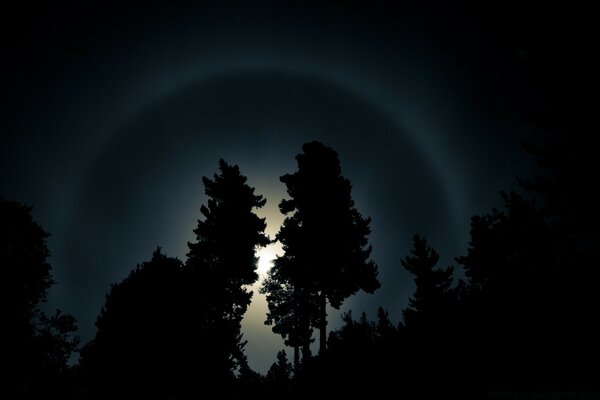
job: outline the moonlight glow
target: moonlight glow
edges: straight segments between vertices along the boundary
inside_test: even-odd
[[[268,272],[272,266],[272,264],[276,257],[283,253],[281,245],[279,242],[276,242],[258,250],[256,254],[258,258],[257,267],[257,272],[259,276],[259,281],[261,281],[266,277]]]

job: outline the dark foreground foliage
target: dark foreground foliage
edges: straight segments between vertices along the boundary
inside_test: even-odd
[[[520,181],[521,190],[502,194],[504,207],[472,218],[470,246],[454,267],[438,266],[439,255],[423,237],[415,234],[412,251],[397,263],[414,276],[416,288],[400,319],[380,308],[375,319],[345,313],[343,327],[324,338],[326,323],[323,307],[325,301],[337,307],[359,289],[371,292],[378,287],[376,264],[369,260],[368,223],[353,206],[349,181],[342,177],[336,152],[318,143],[309,143],[298,157],[299,171],[282,177],[292,199],[281,202],[281,211],[288,216],[277,239],[283,241],[286,254],[278,259],[263,289],[270,301],[269,322],[296,352],[292,363],[282,349],[265,377],[247,367],[240,322],[253,296],[246,288],[257,280],[255,250],[271,242],[264,234],[265,222],[253,212],[266,203],[246,182],[238,167],[220,161],[220,173],[204,181],[208,201],[200,210],[202,215],[186,262],[165,255],[160,249],[111,289],[97,321],[97,336],[82,349],[80,362],[72,367],[67,363],[78,347],[75,319],[59,311],[49,315],[40,310],[52,281],[45,231],[32,219],[31,209],[14,201],[0,200],[0,258],[3,275],[2,303],[6,335],[3,340],[3,398],[136,398],[181,399],[215,396],[221,398],[437,398],[441,397],[486,398],[491,392],[536,391],[597,391],[600,359],[598,213],[599,195],[589,180],[580,177],[589,168],[589,147],[582,143],[560,139],[529,148],[541,167],[533,179]],[[313,328],[322,330],[320,350],[316,357],[305,350],[301,361],[297,350],[309,346]],[[322,245],[329,238],[334,245]]]

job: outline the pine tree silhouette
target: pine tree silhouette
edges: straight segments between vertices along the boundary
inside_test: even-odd
[[[265,323],[273,326],[273,332],[281,335],[286,345],[294,348],[294,370],[298,373],[300,366],[300,349],[302,348],[303,359],[307,360],[310,356],[310,344],[313,340],[312,335],[313,331],[312,326],[317,323],[318,309],[318,298],[314,291],[308,290],[310,284],[305,270],[300,268],[286,268],[287,259],[279,257],[275,260],[271,269],[261,288],[261,292],[266,294],[269,309]]]
[[[453,268],[439,269],[435,268],[439,258],[439,254],[429,246],[423,237],[415,235],[413,239],[413,248],[410,255],[401,260],[403,267],[415,276],[416,289],[414,294],[409,300],[409,308],[402,310],[406,327],[414,325],[425,325],[421,329],[431,329],[427,326],[430,321],[439,320],[450,304],[452,294],[450,290],[453,280]]]
[[[54,284],[51,274],[51,267],[47,260],[50,254],[46,240],[49,235],[32,217],[31,208],[17,202],[0,198],[0,262],[3,274],[2,298],[0,302],[4,328],[2,359],[3,382],[0,392],[4,398],[34,398],[42,396],[66,397],[73,394],[72,369],[67,365],[71,355],[78,347],[78,338],[74,336],[77,326],[73,317],[58,310],[50,317],[40,308],[46,301],[48,289]]]
[[[579,137],[551,137],[541,145],[526,145],[527,149],[537,158],[538,170],[532,180],[519,180],[524,193],[511,192],[502,194],[504,206],[483,215],[473,217],[471,223],[471,240],[467,254],[456,259],[464,269],[466,280],[459,284],[460,312],[455,324],[461,331],[459,345],[464,349],[463,357],[472,367],[464,371],[484,387],[493,387],[506,390],[597,390],[598,368],[582,366],[581,355],[589,359],[600,358],[598,315],[600,300],[596,286],[599,277],[598,236],[593,227],[598,219],[595,209],[599,195],[590,186],[588,177],[595,155],[595,149]]]
[[[453,364],[456,360],[453,325],[452,319],[456,313],[456,291],[451,287],[453,282],[453,267],[441,269],[436,267],[440,256],[427,242],[422,236],[414,235],[412,253],[401,260],[402,267],[415,276],[415,292],[409,300],[409,307],[403,310],[404,323],[399,332],[402,341],[399,351],[405,363],[401,369],[406,379],[406,389],[415,395],[419,393],[422,397],[428,397],[449,391],[455,379]],[[434,386],[428,384],[428,382],[436,382]]]
[[[284,254],[275,261],[276,272],[272,276],[272,283],[288,287],[294,292],[299,290],[307,292],[299,306],[312,314],[315,295],[318,302],[317,327],[320,332],[320,354],[326,350],[327,302],[334,308],[339,308],[345,299],[361,289],[369,293],[374,292],[380,285],[377,279],[377,266],[370,258],[371,248],[368,244],[369,220],[362,217],[355,207],[351,195],[351,183],[341,173],[339,158],[334,150],[318,142],[313,142],[303,145],[303,153],[297,155],[298,169],[295,173],[283,175],[280,179],[286,186],[290,198],[279,203],[281,212],[287,215],[277,238],[283,244]],[[303,314],[295,310],[293,318]],[[311,324],[316,317],[310,317]]]
[[[267,380],[276,384],[284,386],[284,387],[288,385],[292,374],[292,366],[287,357],[285,350],[280,350],[277,354],[276,362],[272,364],[267,374]]]
[[[259,247],[268,245],[271,241],[264,234],[266,222],[253,213],[253,209],[263,207],[266,201],[262,196],[254,194],[254,189],[246,184],[247,178],[241,174],[238,166],[231,166],[221,159],[219,163],[220,174],[215,174],[213,180],[203,177],[208,203],[199,208],[205,220],[199,220],[195,230],[196,242],[188,244],[190,250],[187,255],[186,267],[205,275],[204,279],[209,280],[217,292],[212,294],[219,302],[223,316],[235,323],[239,323],[248,307],[252,294],[244,286],[253,284],[257,279],[255,250]]]
[[[226,363],[232,371],[244,364],[243,348],[245,344],[242,340],[241,321],[253,295],[246,287],[254,283],[258,278],[256,271],[257,261],[255,254],[257,247],[269,245],[270,239],[263,234],[266,227],[265,219],[257,216],[252,210],[265,206],[266,201],[263,197],[254,193],[255,189],[246,184],[247,178],[241,174],[238,166],[227,164],[222,158],[219,162],[220,174],[215,174],[213,179],[203,178],[208,202],[199,209],[205,219],[199,221],[195,230],[196,242],[188,243],[189,249],[185,266],[191,291],[202,290],[202,295],[197,298],[206,304],[198,304],[199,309],[210,303],[210,315],[198,315],[202,323],[214,327],[214,333],[209,333],[216,339],[225,340],[225,348],[217,348],[226,358]]]
[[[203,178],[208,201],[201,209],[204,219],[199,221],[196,229],[197,241],[188,245],[190,249],[186,263],[164,255],[158,247],[151,260],[141,264],[122,282],[112,287],[97,322],[98,331],[96,337],[83,350],[80,364],[83,377],[85,394],[93,398],[120,397],[177,398],[199,396],[210,390],[219,390],[221,398],[235,397],[240,385],[250,387],[261,382],[248,366],[243,351],[241,321],[253,294],[244,287],[257,280],[255,251],[257,246],[269,244],[269,239],[264,235],[265,221],[253,214],[253,209],[265,205],[265,199],[254,194],[254,189],[247,185],[237,166],[231,166],[222,160],[219,164],[220,174],[215,174],[214,179]]]

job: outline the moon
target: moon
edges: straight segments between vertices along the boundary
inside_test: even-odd
[[[259,276],[259,282],[261,282],[267,275],[276,257],[282,255],[283,251],[280,242],[269,244],[269,245],[260,249],[255,253],[258,259],[257,264],[257,273]]]

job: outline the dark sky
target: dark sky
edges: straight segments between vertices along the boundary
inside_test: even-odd
[[[306,141],[319,140],[339,151],[344,174],[353,182],[353,195],[362,214],[372,217],[373,258],[379,264],[382,287],[374,296],[358,295],[348,300],[343,308],[373,315],[379,304],[388,309],[396,322],[412,290],[412,281],[398,263],[409,250],[413,233],[423,233],[440,252],[445,265],[466,251],[470,216],[500,205],[499,191],[515,187],[515,177],[531,174],[532,162],[521,149],[521,140],[538,140],[546,131],[542,117],[558,108],[554,101],[569,90],[567,66],[576,61],[572,38],[560,29],[573,24],[566,10],[533,4],[501,2],[473,7],[457,3],[418,5],[414,2],[323,2],[319,5],[265,4],[154,2],[59,1],[36,7],[32,2],[5,10],[2,17],[0,195],[34,205],[34,217],[53,235],[49,240],[55,285],[48,304],[76,315],[84,342],[94,336],[94,321],[111,283],[122,280],[137,263],[148,259],[157,244],[169,254],[183,259],[204,198],[201,177],[215,173],[219,157],[238,165],[268,202],[261,214],[266,217],[272,237],[283,220],[276,207],[286,192],[277,177],[296,169],[294,157]],[[265,299],[257,295],[244,323],[250,365],[264,373],[283,344],[264,324]],[[340,311],[331,312],[332,327],[338,326]]]

